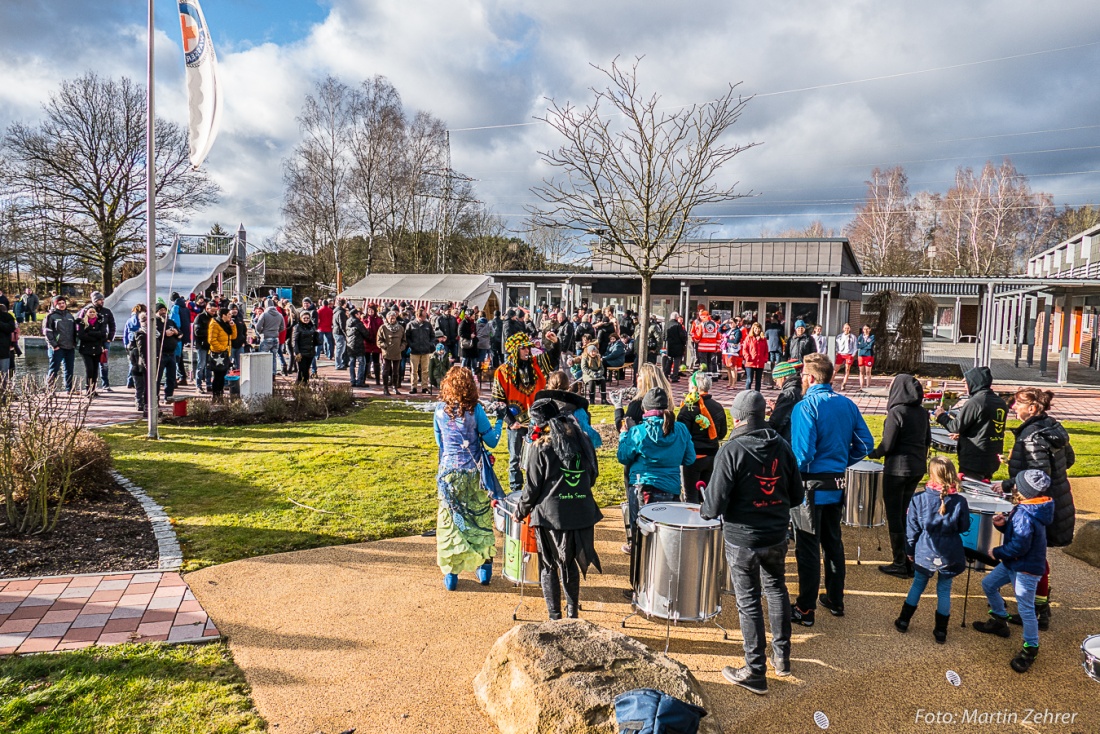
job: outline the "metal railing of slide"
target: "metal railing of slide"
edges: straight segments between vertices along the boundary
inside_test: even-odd
[[[223,278],[220,292],[222,296],[229,297],[237,293],[242,293],[247,296],[266,283],[266,253],[249,254],[246,272],[246,281],[244,289],[238,289],[236,275]]]
[[[231,255],[236,245],[236,237],[232,235],[197,235],[177,234],[174,243],[177,253],[184,254],[223,255],[227,256]]]

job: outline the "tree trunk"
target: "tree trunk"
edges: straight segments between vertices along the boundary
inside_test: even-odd
[[[638,315],[639,322],[635,334],[635,351],[636,355],[635,370],[636,376],[640,366],[646,362],[648,349],[648,334],[650,317],[651,287],[652,274],[648,272],[641,272],[641,294]]]
[[[114,284],[114,275],[113,273],[114,259],[109,257],[104,257],[103,261],[102,276],[103,295],[109,295],[113,292]],[[154,266],[154,263],[149,263],[148,266]]]

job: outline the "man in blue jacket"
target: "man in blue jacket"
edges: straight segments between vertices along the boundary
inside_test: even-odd
[[[855,403],[832,390],[833,366],[826,355],[814,354],[805,355],[803,371],[804,398],[793,409],[791,421],[791,443],[806,489],[804,502],[792,510],[792,519],[796,529],[796,559],[800,593],[792,610],[792,622],[808,627],[813,626],[815,610],[818,602],[835,616],[844,616],[845,558],[841,535],[843,485],[846,469],[866,457],[874,448],[873,438]],[[821,579],[821,558],[824,554],[826,593],[818,596]]]

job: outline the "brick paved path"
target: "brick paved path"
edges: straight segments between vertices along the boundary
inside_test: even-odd
[[[216,639],[220,634],[179,573],[139,572],[134,573],[0,580],[0,656],[5,655],[78,649],[94,645],[109,645],[127,642],[193,642]]]

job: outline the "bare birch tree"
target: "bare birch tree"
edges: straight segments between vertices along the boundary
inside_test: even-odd
[[[904,275],[916,272],[919,261],[913,245],[914,219],[909,209],[908,179],[902,167],[898,166],[887,170],[874,169],[867,183],[866,202],[856,209],[856,218],[844,229],[865,273],[875,275]]]
[[[636,273],[641,279],[640,319],[644,329],[648,326],[652,277],[683,247],[683,242],[707,223],[699,208],[747,196],[735,192],[735,185],[719,181],[722,167],[743,151],[755,145],[725,143],[724,136],[738,120],[748,101],[736,94],[736,84],[714,100],[669,111],[662,107],[660,95],[643,93],[638,78],[639,58],[629,65],[621,65],[616,58],[608,68],[594,67],[606,77],[606,87],[590,89],[595,99],[585,107],[550,100],[546,115],[541,118],[565,139],[558,149],[541,152],[542,159],[561,174],[531,189],[544,204],[529,208],[532,224],[579,232],[599,232],[605,250]]]

